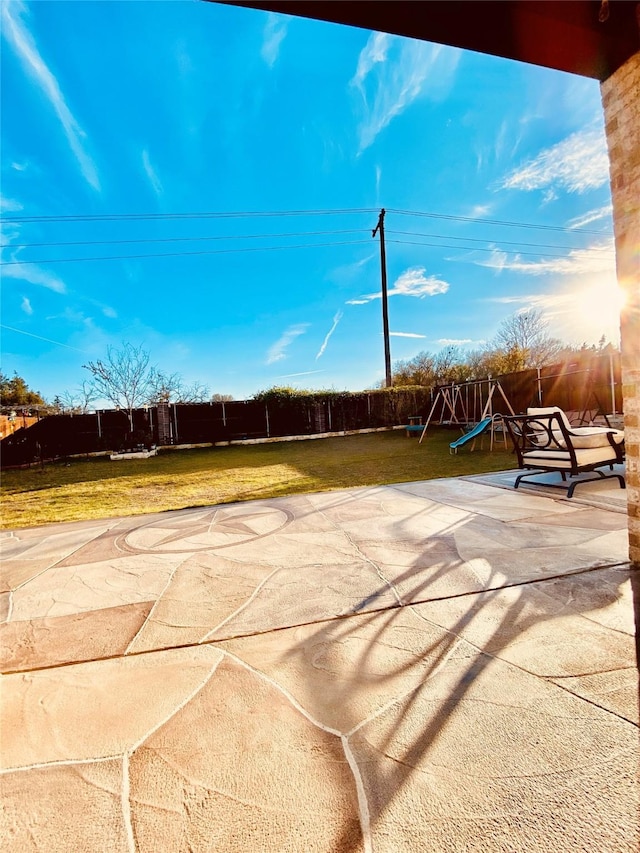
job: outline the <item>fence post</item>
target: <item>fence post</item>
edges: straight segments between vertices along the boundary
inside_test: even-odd
[[[538,396],[538,400],[539,406],[542,406],[542,399],[541,376],[541,369],[539,366],[537,369],[537,380]]]
[[[269,419],[268,406],[266,402],[265,403],[265,411],[266,427],[266,431],[267,437],[270,437],[270,428]]]

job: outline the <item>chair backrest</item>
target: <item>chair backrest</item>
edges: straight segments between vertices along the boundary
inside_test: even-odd
[[[560,407],[554,406],[549,407],[541,407],[537,408],[535,407],[527,409],[527,415],[537,415],[541,416],[545,415],[558,414],[566,428],[570,430],[571,426],[570,422],[565,413]]]

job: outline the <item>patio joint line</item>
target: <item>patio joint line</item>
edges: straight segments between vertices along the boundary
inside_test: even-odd
[[[222,655],[226,656],[268,683],[284,696],[296,709],[300,713],[313,725],[329,734],[330,734],[342,739],[343,735],[341,731],[325,725],[311,715],[295,698],[287,689],[265,673],[257,669],[233,653],[226,650],[221,650]]]
[[[13,590],[9,588],[8,593],[9,597],[8,602],[8,608],[7,613],[5,621],[4,619],[5,624],[10,622],[13,612]]]
[[[470,639],[461,635],[454,631],[420,614],[421,618],[425,621],[440,629],[465,642],[477,651],[481,655],[506,666],[511,666],[532,677],[547,684],[552,684],[577,699],[584,701],[600,710],[617,718],[631,725],[635,728],[640,728],[638,724],[619,713],[603,706],[592,700],[577,693],[555,680],[555,676],[544,676],[534,672],[521,665],[493,653],[479,646]],[[635,668],[631,666],[622,669]]]
[[[105,762],[109,761],[120,760],[122,756],[121,753],[111,755],[82,759],[60,759],[44,762],[5,768],[0,769],[0,775],[5,775],[10,773],[41,769],[46,769],[52,767],[59,767],[81,765]]]
[[[202,639],[197,642],[202,643],[208,642],[209,637],[221,629],[223,625],[230,621],[236,616],[240,614],[254,599],[269,581],[277,572],[281,571],[283,567],[277,567],[264,578],[255,588],[249,597],[237,608],[216,626],[206,633]]]
[[[364,853],[373,853],[370,812],[363,780],[361,772],[346,735],[342,735],[341,740],[344,752],[355,781],[361,830],[363,839],[363,849]]]
[[[60,562],[67,559],[85,547],[111,528],[106,527],[105,531],[101,529],[99,533],[89,538],[81,544],[73,548],[37,573],[21,583],[16,587],[14,591],[18,591],[44,573],[58,567]],[[50,537],[45,537],[45,542]],[[39,547],[36,544],[34,548]],[[55,536],[57,534],[51,534]]]
[[[142,655],[196,648],[203,645],[214,645],[218,643],[257,637],[309,626],[327,624],[335,621],[362,617],[362,616],[402,609],[409,606],[399,601],[398,603],[356,612],[344,613],[287,625],[276,626],[262,630],[233,635],[213,640],[183,643],[131,652],[127,655],[117,654],[19,669],[10,669],[0,672],[3,675],[23,675],[31,673],[112,660],[130,659]],[[526,580],[478,590],[471,590],[453,594],[415,600],[411,601],[410,606],[453,600],[473,596],[480,596],[508,589],[536,584],[614,568],[630,566],[629,561],[624,561],[579,569],[561,574]]]
[[[147,624],[150,620],[156,608],[168,589],[176,573],[180,567],[189,560],[192,555],[192,553],[180,560],[170,573],[165,585],[155,601],[143,623],[137,631],[125,650],[122,656],[128,656],[130,648],[141,634]]]
[[[257,669],[231,652],[225,650],[222,654],[238,664],[269,684],[286,698],[289,703],[306,719],[317,728],[340,739],[345,755],[353,776],[356,789],[359,811],[359,816],[364,848],[364,853],[374,853],[371,844],[370,819],[368,804],[360,771],[347,740],[348,735],[322,723],[311,715],[286,688],[265,673]]]
[[[340,527],[332,519],[328,518],[323,510],[319,510],[319,514],[337,531],[344,536],[351,546],[362,560],[372,566],[379,579],[391,590],[399,606],[404,606],[402,599],[396,589],[395,585],[385,577],[377,563],[370,558],[366,556],[359,546],[347,531]],[[376,612],[374,611],[366,611],[369,612]]]
[[[136,853],[137,848],[135,842],[131,812],[130,785],[130,775],[129,771],[130,759],[137,750],[154,734],[167,723],[193,700],[197,694],[203,690],[215,673],[224,656],[224,652],[219,650],[219,656],[201,683],[196,686],[178,705],[174,707],[166,717],[158,722],[150,729],[136,742],[125,750],[122,756],[123,768],[121,798],[122,811],[129,847],[130,853]]]

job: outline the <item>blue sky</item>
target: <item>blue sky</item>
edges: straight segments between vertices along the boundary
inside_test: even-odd
[[[618,340],[618,313],[607,155],[598,82],[550,70],[388,35],[206,2],[10,2],[2,2],[2,370],[19,373],[48,399],[77,387],[88,375],[81,365],[126,342],[145,347],[159,368],[240,400],[273,385],[357,390],[372,387],[384,377],[378,240],[371,237],[381,206],[385,206],[392,362],[453,343],[476,349],[492,339],[504,318],[534,305],[545,313],[551,332],[567,342]]]

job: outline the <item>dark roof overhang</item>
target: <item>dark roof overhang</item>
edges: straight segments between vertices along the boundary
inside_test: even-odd
[[[632,0],[553,0],[410,0],[376,0],[334,0],[328,3],[317,0],[233,0],[227,5],[236,5],[364,28],[462,48],[521,61],[604,81],[640,49],[640,3]]]

